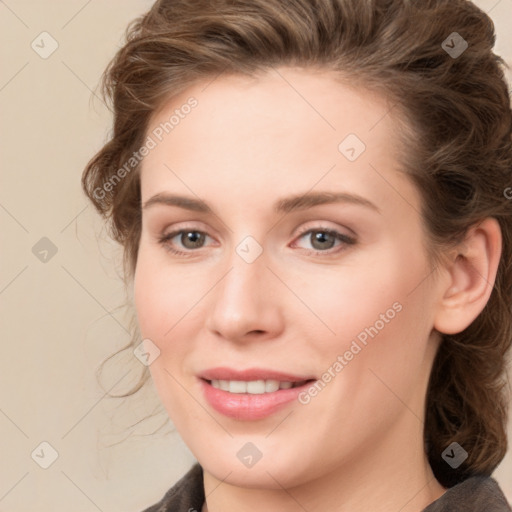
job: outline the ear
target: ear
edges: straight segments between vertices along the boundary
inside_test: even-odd
[[[493,289],[502,249],[502,238],[501,231],[498,221],[493,218],[487,218],[468,230],[466,237],[463,242],[448,255],[446,261],[443,265],[446,278],[439,281],[441,285],[440,296],[437,306],[434,321],[434,328],[441,333],[454,334],[461,332],[471,324],[483,310],[488,301]]]

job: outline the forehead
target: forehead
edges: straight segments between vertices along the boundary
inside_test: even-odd
[[[332,72],[281,67],[254,77],[224,75],[198,83],[172,99],[152,118],[146,135],[154,139],[155,146],[143,160],[141,185],[143,199],[160,192],[164,189],[218,197],[227,191],[235,191],[247,199],[309,190],[313,187],[324,190],[334,187],[345,187],[396,200],[392,184],[400,180],[400,186],[410,186],[397,171],[398,165],[396,155],[399,150],[396,122],[390,114],[390,105],[386,98],[368,91],[358,90],[337,78]]]

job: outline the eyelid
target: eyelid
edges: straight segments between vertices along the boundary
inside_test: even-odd
[[[343,235],[348,238],[356,238],[356,233],[351,229],[345,226],[331,226],[327,225],[328,221],[313,221],[302,225],[295,236],[296,237],[300,236],[310,231],[321,231],[336,232]],[[350,234],[340,232],[344,229],[350,232]]]
[[[318,224],[311,226],[306,226],[300,229],[299,233],[295,237],[291,247],[294,247],[298,241],[306,235],[315,232],[323,232],[328,233],[334,236],[336,240],[340,242],[336,247],[336,245],[332,248],[325,250],[310,249],[300,248],[307,253],[317,255],[322,255],[326,257],[338,255],[346,250],[348,246],[355,245],[357,242],[357,235],[350,235],[343,233],[340,229]],[[352,233],[355,233],[351,230]]]
[[[189,221],[187,222],[177,223],[164,228],[164,229],[158,231],[158,237],[167,237],[171,235],[175,236],[181,232],[186,231],[191,231],[198,232],[204,234],[213,239],[216,239],[211,233],[212,229],[208,227],[208,228],[199,227],[199,225],[204,225],[203,223],[196,221]]]
[[[324,232],[332,234],[341,243],[334,247],[352,245],[357,242],[357,236],[342,233],[340,228],[336,228],[327,226],[321,221],[315,221],[318,223],[309,223],[299,229],[292,242],[292,247],[294,247],[297,241],[309,233],[314,232]],[[158,237],[158,241],[163,245],[169,247],[165,248],[172,253],[183,256],[191,256],[208,247],[201,247],[197,249],[176,249],[170,246],[169,241],[173,238],[185,232],[196,232],[215,240],[206,230],[200,229],[196,226],[179,224],[167,233],[165,231]],[[331,255],[335,255],[344,250],[343,248],[336,250],[332,248],[325,250],[320,250],[300,248],[308,253],[317,255],[322,254],[326,256]],[[353,230],[346,228],[353,233]]]

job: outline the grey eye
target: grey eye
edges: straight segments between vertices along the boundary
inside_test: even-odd
[[[197,231],[183,231],[176,236],[180,236],[180,241],[185,248],[190,249],[200,248],[204,243],[205,238],[205,234],[201,232]]]
[[[329,249],[333,247],[336,241],[336,237],[333,233],[326,231],[313,231],[309,233],[310,237],[311,243],[315,250]]]

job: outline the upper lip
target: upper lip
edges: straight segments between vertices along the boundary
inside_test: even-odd
[[[270,380],[297,382],[312,380],[316,377],[309,375],[295,375],[269,369],[257,368],[252,368],[244,370],[237,370],[226,367],[218,367],[214,368],[208,369],[199,374],[199,377],[206,380],[219,380],[242,381]]]

